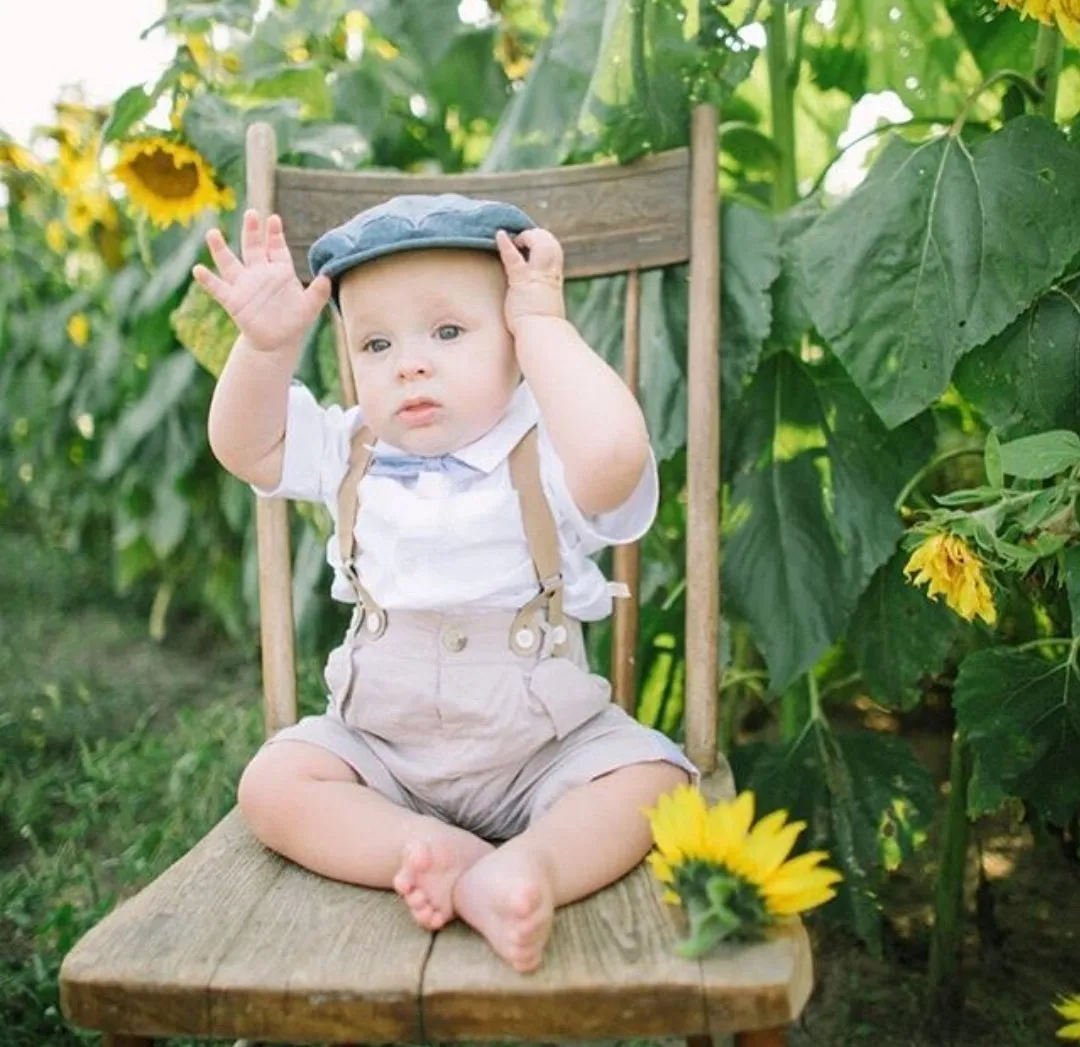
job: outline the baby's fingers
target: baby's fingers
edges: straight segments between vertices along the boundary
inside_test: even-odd
[[[199,285],[228,310],[227,300],[230,296],[231,286],[202,264],[196,264],[192,270],[193,277]]]
[[[213,260],[222,278],[228,283],[234,282],[243,270],[243,265],[227,244],[220,230],[213,228],[206,235],[206,242]]]

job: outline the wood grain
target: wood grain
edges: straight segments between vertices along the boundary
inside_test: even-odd
[[[637,701],[638,679],[637,665],[640,611],[639,602],[641,550],[640,541],[614,547],[612,578],[625,584],[630,594],[629,598],[617,598],[614,603],[611,673],[613,701],[630,714],[634,716]],[[640,271],[634,267],[627,275],[623,348],[623,379],[636,398],[638,394],[640,371],[640,304],[641,292]]]
[[[257,1039],[415,1041],[419,1038],[418,988],[431,937],[414,923],[400,899],[391,892],[370,890],[322,879],[276,856],[257,843],[235,811],[183,859],[90,931],[65,958],[60,977],[62,1010],[74,1025],[142,1036],[252,1037]]]
[[[259,588],[260,630],[264,708],[264,729],[267,736],[297,720],[295,663],[288,505],[284,500],[256,498],[256,526]],[[275,209],[274,176],[277,152],[273,127],[264,123],[255,123],[248,128],[246,139],[247,206],[255,209],[264,220]]]
[[[686,747],[691,760],[704,771],[716,767],[719,615],[719,502],[720,460],[719,393],[720,272],[716,110],[709,106],[697,106],[692,115],[692,197],[688,367],[688,450],[686,562],[687,582],[685,623],[686,669]]]
[[[597,163],[535,171],[431,176],[370,171],[344,172],[278,167],[276,178],[276,198],[298,273],[308,279],[307,253],[312,243],[325,231],[345,222],[357,213],[400,193],[453,193],[506,201],[524,209],[536,222],[553,232],[563,244],[566,278],[585,277],[678,263],[689,258],[689,154],[685,148],[646,157],[632,164]]]
[[[661,903],[656,883],[642,866],[592,897],[559,909],[540,970],[526,975],[518,974],[495,955],[482,938],[460,923],[438,932],[425,972],[422,995],[424,1033],[431,1040],[487,1039],[499,1037],[539,1040],[563,1037],[586,1039],[628,1036],[685,1035],[706,1030],[699,964],[678,957],[673,950],[680,932],[671,907]]]

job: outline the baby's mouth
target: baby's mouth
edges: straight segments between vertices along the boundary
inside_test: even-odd
[[[405,401],[398,409],[395,415],[407,426],[418,426],[428,424],[436,418],[441,406],[438,402],[428,398],[416,398]]]

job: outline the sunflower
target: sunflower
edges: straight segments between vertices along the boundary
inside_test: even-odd
[[[46,244],[53,253],[58,254],[62,254],[66,250],[67,242],[65,227],[64,223],[58,219],[53,219],[48,222],[45,231],[45,236]]]
[[[1057,1034],[1058,1038],[1069,1040],[1080,1040],[1080,994],[1076,994],[1070,997],[1063,997],[1055,1006],[1055,1011],[1069,1023],[1060,1029]]]
[[[996,612],[981,560],[961,537],[942,532],[931,535],[916,548],[903,569],[905,575],[916,575],[911,581],[915,585],[929,583],[927,595],[933,599],[939,594],[944,595],[946,603],[959,615],[971,622],[977,614],[989,625],[996,623]]]
[[[192,218],[207,208],[234,208],[235,198],[231,188],[217,186],[215,171],[198,152],[188,146],[157,136],[130,141],[123,145],[114,172],[115,177],[126,186],[132,205],[147,216],[155,225],[163,228],[175,222],[188,225]]]
[[[834,885],[842,879],[839,872],[820,865],[828,856],[820,850],[787,859],[805,823],[788,821],[787,811],[772,812],[753,825],[755,801],[753,792],[743,792],[735,800],[708,807],[699,789],[684,785],[659,798],[656,807],[646,810],[657,848],[646,859],[655,877],[666,886],[664,901],[684,904],[690,923],[690,937],[680,945],[680,953],[698,957],[723,940],[760,938],[767,927],[781,920],[822,904],[835,896]]]
[[[71,315],[65,327],[69,338],[77,347],[85,347],[89,339],[90,329],[90,323],[85,314],[78,312]]]
[[[1047,25],[1056,24],[1063,35],[1075,46],[1080,46],[1080,0],[998,0],[999,5],[1011,7],[1021,12],[1022,16],[1033,18]]]
[[[22,174],[42,174],[44,166],[33,153],[9,139],[0,138],[0,172],[6,168]]]

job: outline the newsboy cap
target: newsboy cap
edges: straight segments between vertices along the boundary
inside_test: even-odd
[[[356,266],[383,256],[413,250],[437,248],[463,248],[497,252],[495,234],[501,228],[512,236],[536,225],[519,207],[503,202],[470,198],[449,193],[437,195],[400,195],[358,214],[343,224],[321,235],[309,249],[308,260],[313,277],[325,274],[332,279],[332,299],[338,303],[339,276]]]

